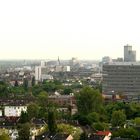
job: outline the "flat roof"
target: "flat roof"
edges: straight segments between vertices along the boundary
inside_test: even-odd
[[[109,62],[111,63],[102,64],[105,65],[140,65],[140,62]]]

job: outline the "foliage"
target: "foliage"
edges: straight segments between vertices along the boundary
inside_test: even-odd
[[[96,122],[98,123],[93,123],[92,126],[93,129],[95,130],[102,131],[110,129],[109,128],[108,124],[106,123]]]
[[[140,137],[140,135],[137,130],[136,130],[133,128],[122,128],[117,131],[113,132],[113,137],[117,137],[126,138],[130,138],[135,139],[139,137]]]
[[[43,90],[47,92],[55,92],[56,88],[56,87],[55,83],[50,81],[51,82],[45,82],[47,83],[43,84]]]
[[[78,114],[73,117],[77,120],[78,120],[79,124],[83,126],[90,125],[92,123],[88,120],[87,116],[79,114]]]
[[[47,111],[46,107],[39,107],[38,114],[38,118],[42,118],[47,119],[48,117]]]
[[[23,86],[25,91],[29,90],[28,89],[28,80],[25,78],[24,77]]]
[[[98,90],[95,90],[89,87],[85,87],[85,89],[84,87],[76,97],[77,101],[77,105],[79,113],[85,115],[85,114],[88,115],[89,113],[96,112],[101,112],[102,104],[102,97]]]
[[[43,91],[42,92],[41,91],[37,97],[38,103],[41,107],[46,107],[48,104],[48,96],[47,92]]]
[[[112,112],[120,110],[123,110],[125,112],[127,119],[133,119],[137,117],[140,117],[140,103],[130,102],[131,103],[119,102],[114,102],[116,103],[111,103],[107,105],[106,105],[105,109],[108,114],[109,119],[111,119],[112,115]]]
[[[68,87],[64,88],[63,94],[65,95],[69,95],[70,93],[74,93],[73,92],[72,88]]]
[[[0,140],[10,140],[9,136],[7,135],[9,134],[3,133],[0,135]]]
[[[71,134],[74,138],[74,140],[79,140],[80,136],[82,132],[82,130],[80,128],[76,127],[73,126],[68,124],[65,124],[61,123],[63,124],[58,124],[58,132],[62,133]]]
[[[32,118],[37,118],[39,110],[39,106],[38,105],[34,103],[30,103],[27,108],[27,111],[29,120],[34,119]]]
[[[94,122],[99,122],[100,120],[99,114],[95,112],[91,112],[93,113],[88,114],[87,118],[91,124]]]
[[[21,114],[19,121],[21,123],[26,123],[30,120],[29,119],[27,112],[22,111]]]
[[[63,133],[71,134],[74,133],[74,129],[75,131],[74,127],[68,124],[62,124],[64,123],[60,124],[56,127],[58,127],[58,132]]]
[[[48,128],[50,132],[55,133],[57,130],[56,117],[56,113],[55,115],[56,111],[54,107],[52,107],[48,109]]]
[[[35,86],[35,76],[33,76],[32,79],[32,86]]]
[[[8,88],[7,84],[2,81],[0,81],[0,97],[8,97]]]
[[[41,91],[42,93],[43,89],[41,85],[36,85],[32,87],[32,92],[34,96],[38,96]]]
[[[18,140],[29,140],[30,134],[30,124],[28,123],[27,123],[20,125],[20,127],[18,129],[18,135],[19,135],[17,139]]]
[[[112,115],[112,121],[111,119],[112,125],[113,126],[123,126],[124,125],[126,120],[126,116],[124,112],[120,110],[116,111],[114,111]]]
[[[140,126],[140,117],[138,117],[134,119],[134,124]]]
[[[25,91],[23,87],[19,86],[14,86],[16,87],[11,87],[9,88],[9,92],[13,93],[14,95],[14,97],[20,95],[24,95]]]
[[[78,140],[87,140],[88,138],[88,134],[87,136],[86,132],[84,132],[80,135],[80,139]]]

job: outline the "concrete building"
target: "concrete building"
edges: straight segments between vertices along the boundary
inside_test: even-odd
[[[70,72],[70,66],[63,66],[63,72]]]
[[[41,66],[36,66],[35,69],[35,79],[36,81],[40,81],[41,79]]]
[[[47,67],[37,66],[35,68],[35,80],[38,81],[48,80],[52,80],[54,78],[52,76],[48,74],[48,68]]]
[[[59,65],[55,67],[55,72],[70,72],[70,66],[63,66]]]
[[[46,67],[47,65],[47,61],[41,61],[40,66],[42,67]]]
[[[53,80],[53,76],[52,75],[42,74],[41,77],[42,82],[44,80]]]
[[[72,57],[72,59],[70,61],[70,65],[73,66],[79,63],[78,58],[74,57]]]
[[[103,67],[103,83],[102,87],[104,95],[105,94],[122,94],[132,96],[136,95],[140,95],[140,63],[136,62],[113,62],[115,63],[104,64]]]
[[[112,62],[112,59],[108,56],[104,56],[102,59],[102,64],[108,63]]]
[[[127,62],[135,62],[136,60],[136,51],[132,50],[132,46],[128,45],[124,46],[124,61]]]

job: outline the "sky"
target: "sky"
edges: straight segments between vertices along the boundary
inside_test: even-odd
[[[123,57],[123,45],[129,44],[133,46],[133,49],[137,51],[137,59],[140,60],[140,0],[1,0],[0,3],[0,59],[57,59],[58,55],[62,59],[71,59],[71,57],[77,57],[80,59],[85,59],[100,60],[104,56],[109,56],[113,58]]]

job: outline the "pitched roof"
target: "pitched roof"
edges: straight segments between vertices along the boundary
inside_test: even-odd
[[[112,132],[108,131],[99,131],[95,134],[98,135],[103,136],[107,136]]]

